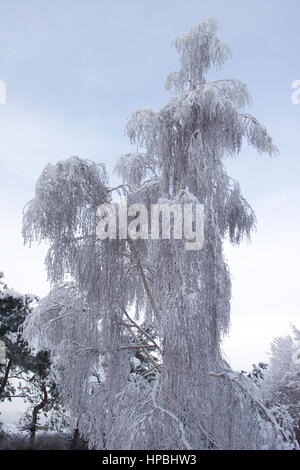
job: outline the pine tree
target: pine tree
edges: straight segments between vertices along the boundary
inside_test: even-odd
[[[1,342],[4,346],[5,354],[5,363],[0,364],[1,377],[0,378],[0,400],[9,399],[15,393],[16,389],[14,383],[11,379],[11,375],[15,376],[21,375],[24,369],[28,369],[32,363],[33,358],[30,354],[28,347],[21,334],[20,328],[32,309],[32,305],[35,299],[32,295],[21,295],[14,290],[9,288],[3,281],[4,275],[0,272],[0,338]],[[18,370],[21,365],[23,370]]]
[[[32,353],[22,335],[22,327],[25,320],[32,310],[33,306],[37,301],[37,297],[30,295],[23,295],[8,287],[3,280],[3,273],[0,273],[0,340],[5,347],[6,359],[4,363],[0,365],[0,402],[11,401],[15,398],[22,398],[24,403],[31,403],[25,414],[23,428],[30,432],[30,447],[34,447],[36,432],[39,427],[39,419],[42,411],[46,417],[50,411],[52,422],[58,420],[58,415],[63,414],[57,388],[50,372],[50,361],[49,352],[41,351],[36,354]]]

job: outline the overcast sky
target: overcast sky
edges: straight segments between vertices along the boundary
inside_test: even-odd
[[[232,325],[230,337],[224,342],[224,349],[234,369],[249,369],[252,363],[267,359],[269,344],[274,336],[288,334],[291,322],[300,326],[299,315],[300,280],[299,275],[300,236],[299,139],[300,106],[291,104],[291,83],[300,78],[299,43],[300,4],[298,0],[252,0],[248,3],[237,0],[150,0],[107,1],[99,0],[0,1],[0,80],[6,81],[7,103],[0,106],[0,270],[4,271],[8,285],[20,291],[45,295],[49,289],[44,268],[45,246],[24,248],[21,236],[22,207],[33,197],[35,181],[46,164],[75,154],[106,163],[109,173],[113,169],[117,156],[131,149],[123,130],[129,113],[140,107],[161,108],[170,96],[164,89],[164,81],[168,72],[178,69],[177,54],[170,44],[172,39],[208,17],[213,17],[220,21],[220,38],[230,45],[233,56],[220,72],[211,74],[212,78],[237,78],[247,83],[253,98],[252,112],[267,126],[280,150],[279,158],[262,157],[246,147],[238,158],[227,162],[229,174],[240,181],[244,194],[256,212],[259,224],[251,244],[235,248],[225,247],[233,278]]]

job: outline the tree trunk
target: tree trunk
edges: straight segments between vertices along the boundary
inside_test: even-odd
[[[38,416],[40,412],[45,406],[47,404],[48,398],[47,390],[45,386],[43,385],[42,387],[43,397],[42,401],[34,407],[32,416],[32,420],[30,428],[30,433],[29,448],[33,450],[34,448],[36,432],[37,423],[38,419]]]
[[[78,445],[79,436],[79,432],[78,425],[74,431],[72,439],[70,448],[72,449],[70,450],[76,450]]]
[[[9,375],[10,370],[11,370],[12,365],[12,361],[13,360],[9,359],[5,372],[5,373],[0,389],[0,398],[3,394],[8,381]]]

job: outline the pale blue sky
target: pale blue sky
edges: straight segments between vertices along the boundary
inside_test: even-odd
[[[234,368],[249,368],[253,362],[265,359],[271,337],[289,332],[289,322],[299,323],[300,282],[299,278],[300,192],[299,185],[300,107],[291,103],[291,82],[300,78],[299,35],[300,4],[298,0],[254,0],[247,2],[236,0],[199,0],[105,1],[101,0],[7,1],[0,0],[0,79],[7,83],[7,105],[0,105],[0,200],[1,220],[0,243],[0,270],[4,271],[9,285],[21,291],[29,291],[42,295],[47,292],[43,262],[45,247],[23,248],[20,232],[22,207],[33,195],[35,180],[47,162],[53,162],[74,154],[105,162],[110,172],[118,155],[130,148],[124,133],[124,124],[129,113],[140,107],[161,107],[170,96],[164,89],[165,75],[178,67],[177,55],[170,45],[172,39],[210,16],[220,21],[220,38],[230,45],[233,56],[219,73],[213,72],[210,77],[237,78],[247,82],[253,99],[252,112],[267,126],[280,150],[279,159],[258,156],[246,147],[238,159],[228,163],[229,172],[241,182],[242,190],[258,214],[259,228],[251,246],[246,245],[238,249],[226,249],[233,276],[232,332],[224,347]]]

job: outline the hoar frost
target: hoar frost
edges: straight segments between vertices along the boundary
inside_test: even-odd
[[[227,175],[223,162],[224,158],[238,155],[244,141],[260,153],[275,155],[277,151],[264,126],[244,109],[251,102],[246,85],[237,80],[206,81],[206,75],[213,65],[219,69],[230,55],[229,48],[218,40],[216,21],[209,20],[174,40],[181,64],[180,70],[168,76],[166,86],[174,93],[162,110],[141,109],[130,115],[125,130],[136,151],[120,157],[116,169],[129,204],[142,204],[148,209],[160,200],[174,201],[188,187],[189,195],[205,207],[204,247],[201,251],[186,251],[183,240],[99,240],[96,235],[97,206],[111,202],[111,193],[103,167],[76,157],[46,167],[37,184],[35,198],[27,207],[24,219],[24,237],[27,242],[44,239],[51,243],[46,265],[54,288],[27,320],[24,334],[29,343],[38,338],[39,348],[51,351],[54,371],[65,405],[91,448],[104,449],[252,449],[294,448],[293,437],[285,432],[270,411],[265,408],[251,380],[230,370],[221,353],[221,338],[229,331],[230,315],[231,281],[223,250],[223,241],[227,236],[234,245],[251,236],[256,223],[254,212],[242,195],[238,183]],[[65,284],[66,277],[72,279],[72,284]]]

